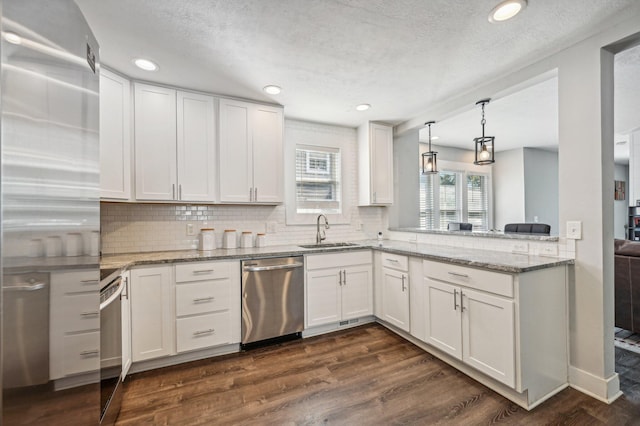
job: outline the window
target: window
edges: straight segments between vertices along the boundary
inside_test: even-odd
[[[336,148],[314,147],[296,145],[296,213],[311,213],[340,214],[342,210],[341,195],[340,150]]]
[[[487,231],[490,227],[490,174],[482,173],[471,170],[465,170],[464,164],[460,167],[464,170],[452,170],[456,167],[452,163],[450,167],[443,167],[442,161],[440,173],[432,175],[420,175],[420,226],[427,229],[436,230],[447,230],[449,222],[467,222],[473,224],[473,229]]]

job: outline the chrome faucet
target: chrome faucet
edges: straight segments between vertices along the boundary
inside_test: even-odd
[[[324,217],[324,227],[325,229],[329,229],[329,224],[327,219],[325,215],[321,214],[317,217],[317,229],[316,240],[316,244],[321,244],[322,241],[326,239],[326,235],[324,229],[322,231],[320,228],[320,219]]]

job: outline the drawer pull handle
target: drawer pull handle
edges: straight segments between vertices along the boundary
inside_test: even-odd
[[[88,351],[84,351],[80,352],[80,355],[84,357],[90,356],[97,355],[99,354],[99,350],[86,350]]]
[[[387,261],[392,262],[397,264],[398,263],[400,262],[396,259],[387,259]]]
[[[453,272],[448,272],[448,274],[458,277],[464,278],[468,278],[470,277],[466,274],[464,274]]]
[[[405,292],[406,291],[405,282],[405,278],[406,278],[404,274],[403,274],[401,278],[402,278],[402,292]]]
[[[83,284],[98,284],[99,282],[99,280],[94,279],[92,280],[81,280],[80,282]]]
[[[208,269],[206,270],[194,270],[193,273],[196,274],[210,273],[214,272],[214,269]]]
[[[460,291],[460,303],[461,311],[464,312],[467,308],[464,307],[464,298],[463,300],[464,295],[462,291]]]
[[[207,334],[215,333],[215,329],[206,329],[208,330],[196,331],[192,334],[195,336],[197,336]]]
[[[98,316],[99,314],[99,312],[94,311],[92,312],[82,312],[80,315],[83,317],[89,317]]]
[[[215,299],[213,296],[209,296],[211,297],[206,297],[193,299],[194,303],[198,303],[211,301]]]
[[[457,303],[457,293],[458,293],[457,289],[454,289],[454,311],[458,309],[456,308],[460,306]]]

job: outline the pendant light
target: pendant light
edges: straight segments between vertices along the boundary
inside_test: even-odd
[[[495,137],[491,136],[485,136],[485,126],[486,122],[485,117],[485,110],[484,112],[485,105],[489,103],[491,99],[487,98],[476,102],[476,105],[480,104],[482,108],[482,117],[481,121],[482,129],[482,136],[480,137],[474,138],[475,146],[475,159],[474,164],[479,165],[485,165],[494,163],[494,152],[495,154],[494,143]]]
[[[433,174],[438,173],[437,164],[437,152],[432,151],[431,144],[431,125],[436,123],[434,121],[429,121],[424,124],[428,126],[428,137],[429,135],[428,144],[428,151],[423,153],[422,154],[422,174]]]

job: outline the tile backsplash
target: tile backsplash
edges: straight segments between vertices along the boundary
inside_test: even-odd
[[[103,254],[192,249],[198,248],[198,234],[201,228],[215,228],[218,248],[222,243],[222,235],[225,229],[234,229],[239,233],[243,231],[250,231],[254,233],[267,233],[268,245],[315,242],[316,225],[285,225],[285,206],[195,205],[112,203],[102,202],[101,207],[101,249]],[[376,237],[378,231],[387,230],[387,216],[386,209],[381,207],[351,207],[351,224],[333,225],[326,232],[328,242],[359,240]],[[195,235],[191,236],[187,235],[187,224],[192,224]]]

